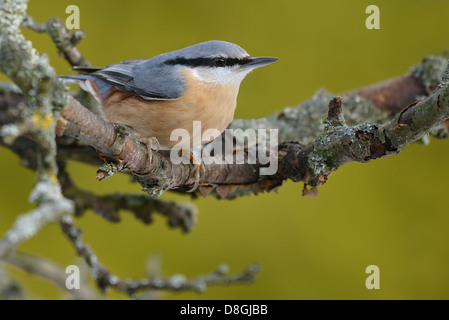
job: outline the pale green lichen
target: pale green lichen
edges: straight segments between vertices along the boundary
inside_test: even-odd
[[[0,138],[4,143],[8,145],[12,145],[17,138],[18,138],[22,131],[21,130],[17,125],[13,124],[7,124],[0,127]]]
[[[134,176],[135,180],[139,182],[142,186],[146,185],[143,190],[145,192],[151,197],[154,198],[158,198],[166,191],[170,189],[169,179],[160,179],[153,184],[143,183],[141,179],[138,178],[140,177]]]
[[[267,128],[279,128],[278,136],[280,141],[298,141],[306,145],[313,143],[317,138],[325,129],[325,122],[322,121],[327,115],[329,108],[329,102],[335,95],[322,90],[317,93],[310,99],[295,107],[287,107],[283,111],[261,119],[237,119],[232,122],[229,128],[234,129],[239,128],[243,130],[250,128],[258,129]],[[357,96],[345,98],[342,102],[342,113],[347,125],[351,126],[365,122],[379,123],[381,124],[391,119],[391,113],[379,109],[370,101]]]
[[[371,155],[369,142],[357,137],[357,133],[364,134],[370,134],[383,143],[386,140],[383,131],[379,129],[379,125],[375,124],[366,123],[350,127],[346,127],[342,126],[326,131],[316,139],[313,150],[310,154],[308,160],[308,167],[307,185],[314,186],[324,183],[330,173],[334,171],[348,160],[354,161],[365,162]]]
[[[430,56],[423,59],[422,63],[416,66],[411,69],[412,74],[417,78],[418,78],[428,91],[433,90],[440,82],[442,78],[443,73],[447,65],[447,59],[442,57],[434,56]]]
[[[67,104],[67,91],[62,83],[57,78],[54,69],[49,65],[48,57],[44,54],[40,55],[33,47],[31,42],[26,40],[20,32],[20,24],[25,16],[27,5],[27,1],[2,0],[0,10],[0,71],[13,80],[16,85],[20,88],[32,108],[48,109],[44,113],[59,111]]]
[[[98,170],[99,171],[103,172],[107,175],[103,178],[107,178],[119,171],[119,169],[115,163],[111,162],[106,162],[100,166]]]

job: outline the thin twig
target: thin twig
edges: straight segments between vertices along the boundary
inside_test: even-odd
[[[22,23],[22,27],[30,29],[40,33],[46,33],[50,35],[60,54],[65,59],[73,66],[82,66],[87,67],[91,66],[90,64],[79,51],[76,47],[85,36],[85,33],[81,30],[76,30],[72,33],[65,27],[63,22],[58,18],[54,17],[49,19],[47,23],[38,23],[30,16],[26,16]]]
[[[0,259],[0,261],[12,265],[29,273],[35,275],[42,277],[47,280],[52,282],[62,289],[67,290],[66,284],[67,275],[62,267],[50,260],[24,253],[18,252],[14,252],[7,256]],[[87,283],[82,283],[79,289],[68,290],[68,292],[72,295],[74,299],[83,300],[91,300],[99,298],[97,294],[93,291]]]
[[[81,235],[81,230],[74,225],[70,216],[65,216],[61,223],[62,229],[79,254],[91,269],[92,275],[100,289],[104,292],[110,287],[134,297],[136,293],[151,290],[195,291],[202,292],[209,286],[216,285],[225,285],[237,283],[252,283],[260,269],[258,265],[253,265],[240,273],[232,275],[227,275],[227,266],[222,266],[210,274],[202,276],[189,280],[184,275],[175,275],[169,278],[165,279],[159,276],[147,279],[131,280],[122,280],[110,272],[99,260],[93,251],[83,241]]]
[[[53,184],[50,182],[38,182],[35,187],[32,193],[31,198],[32,201],[41,201],[37,208],[18,217],[13,226],[6,234],[0,242],[0,257],[7,255],[11,252],[21,243],[33,237],[44,227],[50,223],[59,221],[64,215],[72,214],[74,209],[73,204],[70,200],[64,198],[61,194],[58,185]]]
[[[142,194],[137,195],[116,193],[101,196],[81,189],[75,185],[68,174],[60,164],[61,169],[58,177],[65,196],[70,199],[75,203],[75,213],[78,217],[83,214],[85,210],[91,209],[107,220],[113,222],[120,222],[119,210],[123,210],[130,211],[139,220],[146,224],[150,224],[153,220],[152,216],[154,212],[161,214],[166,217],[171,228],[180,228],[186,233],[192,231],[196,223],[196,209],[193,205],[179,204],[173,201],[166,201],[159,199],[154,199]]]

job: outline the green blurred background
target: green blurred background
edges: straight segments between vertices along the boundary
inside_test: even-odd
[[[194,201],[199,210],[198,223],[191,235],[169,229],[164,219],[157,217],[153,225],[145,226],[123,211],[121,224],[110,224],[91,212],[75,221],[84,230],[84,237],[111,271],[122,277],[144,277],[146,261],[152,254],[160,257],[165,276],[180,273],[190,277],[211,271],[222,262],[228,263],[232,272],[237,272],[254,262],[262,263],[262,271],[254,284],[210,288],[204,293],[161,293],[155,297],[166,299],[449,299],[449,248],[447,196],[449,176],[449,141],[431,140],[430,146],[412,145],[399,155],[365,164],[347,164],[333,174],[314,199],[301,196],[302,184],[287,183],[276,193],[247,197],[232,201],[221,201],[211,198]],[[340,92],[366,85],[405,73],[427,55],[440,54],[449,48],[449,1],[426,0],[364,1],[360,0],[328,1],[181,1],[31,0],[28,12],[38,21],[45,21],[51,16],[66,17],[66,5],[77,4],[81,12],[81,27],[88,35],[78,48],[97,67],[123,60],[148,57],[211,39],[227,40],[238,44],[255,56],[275,56],[281,58],[277,63],[255,71],[242,83],[236,117],[243,118],[262,117],[305,100],[322,87],[332,92]],[[0,149],[0,236],[10,228],[17,216],[34,207],[26,201],[34,182],[34,173],[20,166],[18,158],[8,150]],[[36,237],[20,246],[20,250],[50,258],[65,266],[80,262],[74,255],[74,250],[54,224],[46,228]],[[127,175],[116,175],[102,182],[95,181],[96,167],[72,162],[68,167],[78,185],[101,194],[115,192],[141,193],[138,185],[129,183]],[[30,297],[58,299],[65,297],[60,289],[38,278],[10,269],[24,284]],[[48,36],[24,31],[39,51],[47,53],[58,74],[69,74],[67,63],[58,57]],[[365,7],[376,3],[380,8],[381,30],[365,29]],[[365,268],[372,263],[380,267],[380,290],[367,290]],[[166,193],[162,198],[190,202],[189,198]],[[126,298],[110,290],[105,298]]]

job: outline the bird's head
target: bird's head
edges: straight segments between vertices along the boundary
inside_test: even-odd
[[[243,49],[239,46],[229,42],[215,40],[201,43],[175,51],[168,53],[164,63],[170,65],[190,68],[193,74],[200,80],[208,83],[220,85],[239,85],[248,73],[256,68],[270,64],[279,59],[271,57],[252,57]]]

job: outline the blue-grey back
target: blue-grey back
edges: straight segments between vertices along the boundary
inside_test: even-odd
[[[84,69],[84,72],[95,78],[103,80],[122,91],[150,100],[158,100],[175,99],[181,96],[186,89],[186,84],[179,71],[182,66],[175,63],[168,63],[180,58],[185,59],[210,58],[217,57],[229,57],[242,58],[248,56],[245,50],[235,44],[223,41],[214,40],[201,43],[175,51],[161,54],[149,59],[131,60],[125,61],[98,69]],[[83,68],[79,70],[83,73]]]

